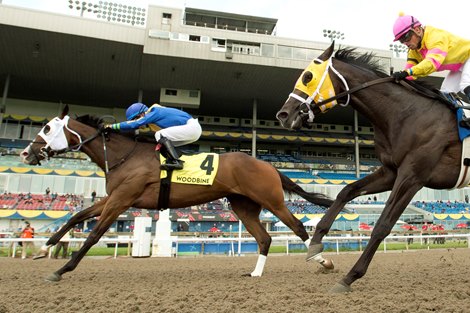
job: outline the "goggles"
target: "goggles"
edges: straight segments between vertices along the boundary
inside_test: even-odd
[[[406,34],[405,34],[399,38],[399,42],[403,44],[406,42],[410,41],[413,34],[413,30],[408,31]]]

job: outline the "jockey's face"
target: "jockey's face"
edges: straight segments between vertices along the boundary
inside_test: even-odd
[[[132,120],[136,120],[144,116],[145,114],[145,112],[138,114],[137,116],[132,119]]]
[[[420,27],[416,27],[400,38],[400,42],[407,46],[408,48],[412,50],[416,50],[420,48],[422,39],[423,31]]]

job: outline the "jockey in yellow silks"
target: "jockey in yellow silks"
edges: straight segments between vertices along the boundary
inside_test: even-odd
[[[394,41],[399,41],[409,48],[406,66],[404,70],[392,74],[397,81],[403,79],[415,79],[427,76],[434,72],[446,70],[450,71],[444,80],[441,86],[441,91],[446,93],[462,91],[470,100],[470,62],[467,61],[470,57],[470,40],[465,39],[455,35],[447,31],[430,26],[423,26],[415,17],[408,15],[402,15],[396,21],[393,28],[394,36]]]

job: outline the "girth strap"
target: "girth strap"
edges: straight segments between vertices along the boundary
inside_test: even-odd
[[[171,192],[171,178],[173,173],[173,169],[169,169],[168,171],[167,169],[167,176],[164,178],[160,180],[160,185],[158,198],[157,205],[157,209],[162,211],[163,210],[168,209],[170,192]],[[158,150],[156,150],[156,155],[158,161],[160,158],[160,154]]]

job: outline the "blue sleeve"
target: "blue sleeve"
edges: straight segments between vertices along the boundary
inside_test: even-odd
[[[119,123],[113,124],[112,127],[114,129],[127,130],[131,130],[140,128],[142,126],[149,124],[154,124],[156,119],[157,119],[157,110],[152,110],[148,112],[145,115],[138,119],[130,121],[126,121]]]

